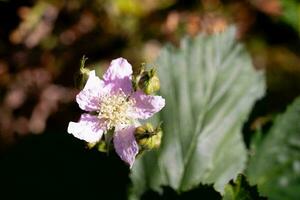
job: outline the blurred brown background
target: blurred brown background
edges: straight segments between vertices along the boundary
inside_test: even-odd
[[[155,64],[155,60],[162,45],[168,42],[178,45],[180,38],[186,35],[193,36],[200,32],[210,34],[222,31],[230,24],[235,24],[237,28],[237,38],[246,44],[253,58],[254,65],[258,69],[266,69],[268,92],[255,117],[266,116],[283,109],[295,97],[300,94],[300,15],[298,11],[300,4],[295,0],[230,0],[226,1],[216,0],[95,0],[90,1],[78,0],[61,1],[57,0],[1,0],[0,6],[0,152],[4,152],[10,146],[17,143],[28,134],[40,134],[52,130],[65,134],[67,125],[70,120],[77,120],[80,112],[75,102],[74,98],[79,89],[80,76],[79,71],[80,60],[84,54],[88,58],[87,65],[92,68],[96,68],[100,73],[109,63],[111,59],[122,56],[128,59],[131,64],[136,68],[143,62]],[[263,118],[255,123],[264,123]]]

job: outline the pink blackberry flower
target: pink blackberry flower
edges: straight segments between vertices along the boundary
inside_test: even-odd
[[[95,75],[95,71],[91,71],[85,86],[81,92],[76,96],[76,100],[82,110],[87,111],[87,113],[82,114],[78,122],[70,122],[68,128],[68,133],[72,134],[76,137],[89,143],[95,143],[101,140],[102,136],[109,131],[114,131],[113,136],[113,142],[115,150],[122,160],[129,164],[131,168],[139,149],[134,136],[134,131],[139,124],[138,119],[146,119],[162,109],[165,105],[165,100],[160,96],[147,95],[143,92],[139,90],[135,92],[132,86],[132,66],[123,58],[119,58],[112,61],[108,69],[105,73],[102,80]]]

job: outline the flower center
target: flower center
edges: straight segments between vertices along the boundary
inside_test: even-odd
[[[127,125],[131,123],[131,119],[128,114],[130,108],[132,108],[134,104],[134,102],[132,99],[128,99],[126,95],[122,92],[121,92],[111,95],[105,95],[101,97],[100,112],[99,110],[98,118],[103,119],[104,119],[108,130],[113,128],[119,126]]]

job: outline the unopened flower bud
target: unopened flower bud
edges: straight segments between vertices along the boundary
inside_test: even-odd
[[[98,148],[98,151],[103,152],[108,152],[108,147],[105,141],[101,140],[100,139],[100,143],[99,141],[97,148]]]
[[[157,75],[155,75],[151,77],[150,78],[144,89],[144,92],[147,94],[152,94],[156,92],[160,89],[160,81]]]
[[[154,149],[159,147],[161,143],[162,133],[160,126],[158,126],[155,130],[153,127],[150,123],[146,123],[146,124],[136,128],[135,135],[137,142],[142,150],[147,150]]]
[[[154,130],[153,126],[151,125],[153,124],[147,123],[141,126],[137,127],[135,133],[137,137],[139,137],[143,135],[144,133],[149,132],[153,132]]]
[[[160,81],[158,77],[155,69],[152,69],[148,71],[145,71],[143,65],[139,75],[136,77],[134,83],[135,89],[140,89],[145,92],[144,93],[149,95],[154,93],[160,89]]]

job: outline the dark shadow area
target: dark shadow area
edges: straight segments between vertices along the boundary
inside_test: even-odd
[[[200,199],[206,200],[208,199],[213,200],[217,200],[221,199],[221,197],[219,193],[214,190],[212,186],[203,186],[201,185],[194,189],[187,192],[184,192],[180,194],[177,194],[172,188],[168,187],[163,187],[163,193],[161,194],[158,193],[151,190],[152,191],[148,191],[140,198],[143,200],[170,200],[202,200]]]
[[[104,199],[127,199],[127,191],[130,181],[128,176],[129,172],[129,168],[113,153],[107,156],[105,153],[101,153],[94,149],[88,149],[82,141],[73,138],[72,136],[62,132],[57,133],[53,132],[48,132],[41,135],[25,137],[19,144],[13,147],[0,156],[0,178],[1,182],[0,195],[0,199]],[[161,195],[153,191],[149,191],[144,194],[141,199],[145,200],[160,199],[180,200],[187,199],[191,200],[196,199],[211,199],[216,200],[221,199],[221,195],[210,186],[200,186],[190,191],[179,194],[169,187],[163,187],[163,194]]]
[[[1,182],[0,195],[0,199],[30,199],[34,198],[39,199],[63,199],[127,199],[127,185],[129,181],[128,175],[129,171],[128,167],[115,155],[106,156],[106,154],[84,148],[84,143],[74,138],[66,133],[55,133],[51,132],[38,136],[31,136],[26,138],[18,145],[9,150],[0,160],[0,178]]]

